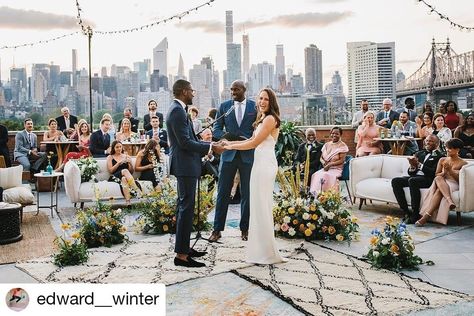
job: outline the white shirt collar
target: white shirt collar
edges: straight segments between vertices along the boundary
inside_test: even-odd
[[[178,99],[173,99],[176,101],[183,107],[184,110],[186,107],[186,106],[183,101],[182,101]]]
[[[234,101],[235,106],[236,105],[240,104],[245,105],[246,103],[246,99],[242,100],[241,102],[237,101]]]

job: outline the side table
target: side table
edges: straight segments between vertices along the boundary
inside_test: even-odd
[[[23,236],[22,236],[20,228],[20,215],[22,208],[21,204],[17,203],[10,203],[0,202],[0,245],[16,242],[21,240]]]
[[[37,211],[36,215],[38,215],[41,208],[49,208],[51,211],[51,217],[55,217],[53,215],[53,209],[55,209],[57,214],[58,210],[58,195],[57,184],[59,180],[59,177],[64,175],[64,173],[60,172],[53,172],[52,174],[48,174],[38,173],[34,174],[36,181],[35,180],[37,195]],[[40,203],[39,193],[38,186],[39,188],[38,181],[39,178],[49,178],[50,180],[50,194],[51,192],[50,200],[50,204],[41,206]],[[55,192],[55,201],[53,197]],[[56,181],[52,180],[56,179]]]

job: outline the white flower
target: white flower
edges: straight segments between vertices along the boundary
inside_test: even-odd
[[[307,213],[304,213],[302,217],[304,220],[308,220],[310,217],[311,216]]]
[[[290,205],[288,201],[286,199],[284,202],[283,200],[282,207],[288,207]]]
[[[390,242],[390,238],[385,238],[383,239],[382,240],[382,244],[385,245],[389,244]]]
[[[275,224],[274,229],[276,231],[280,231],[280,224]]]
[[[298,197],[296,200],[296,205],[300,206],[303,205],[303,199],[302,199]]]
[[[108,231],[111,231],[112,229],[113,228],[109,225],[108,225],[104,228]]]
[[[372,253],[374,257],[378,257],[379,256],[379,252],[377,251],[373,251]]]
[[[283,222],[286,223],[290,223],[291,219],[289,216],[285,216],[283,219]]]
[[[292,227],[290,227],[288,231],[288,233],[290,236],[294,236],[296,233],[295,229]]]
[[[332,220],[334,218],[335,214],[332,212],[327,212],[327,215],[326,215],[328,219]]]

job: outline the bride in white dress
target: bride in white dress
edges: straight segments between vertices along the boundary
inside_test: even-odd
[[[254,125],[256,129],[253,136],[249,140],[242,141],[228,142],[224,141],[225,148],[231,150],[246,150],[255,148],[254,161],[252,168],[250,180],[250,214],[249,231],[247,253],[247,262],[261,264],[272,264],[287,261],[280,254],[277,247],[274,234],[274,224],[272,211],[273,205],[273,192],[278,166],[275,154],[275,145],[278,138],[280,122],[279,116],[280,112],[275,93],[271,89],[265,88],[260,91],[257,101],[258,111],[257,119]]]

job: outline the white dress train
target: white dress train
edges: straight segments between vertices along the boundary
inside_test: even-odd
[[[271,134],[255,148],[254,161],[251,172],[250,183],[250,209],[249,230],[246,262],[261,264],[271,264],[288,261],[281,256],[278,250],[274,234],[274,224],[272,211],[273,205],[273,192],[278,166],[275,154],[275,141]],[[261,123],[256,129],[261,128]]]

